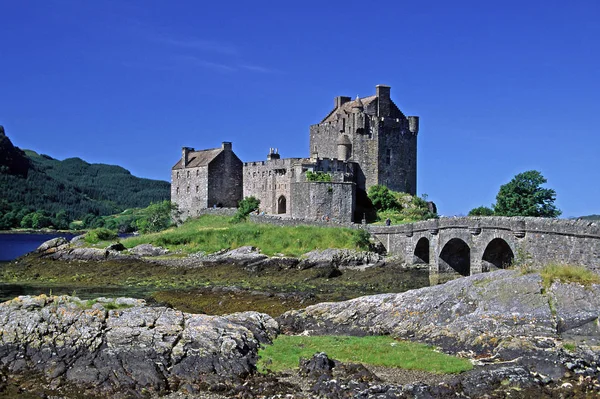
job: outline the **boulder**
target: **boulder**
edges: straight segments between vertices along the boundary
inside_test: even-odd
[[[41,375],[40,383],[57,388],[75,387],[90,394],[115,395],[128,395],[136,392],[163,393],[184,387],[188,392],[244,377],[254,372],[260,336],[266,342],[274,337],[276,322],[268,316],[256,313],[238,314],[229,318],[225,317],[190,314],[163,307],[147,307],[143,300],[100,298],[93,303],[66,296],[50,297],[42,295],[37,297],[25,296],[0,304],[0,363],[2,368],[17,378],[33,373]],[[243,325],[251,326],[255,333]]]
[[[161,247],[156,247],[150,244],[141,244],[131,249],[130,248],[129,252],[135,255],[142,256],[158,256],[167,254],[168,250]]]
[[[372,266],[384,263],[383,262],[383,257],[375,252],[360,251],[356,251],[344,249],[327,249],[325,250],[315,250],[304,254],[301,261],[298,266],[303,269],[314,267],[337,267],[341,268],[348,267]]]
[[[69,242],[66,238],[62,237],[59,237],[46,241],[39,246],[36,250],[35,252],[38,253],[43,253],[53,248],[57,248],[64,245],[68,244]]]

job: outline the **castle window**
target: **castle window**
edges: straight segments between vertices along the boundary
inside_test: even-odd
[[[180,177],[180,175],[178,171],[177,173],[177,179],[181,178]]]
[[[187,171],[187,178],[191,177],[190,176],[190,171]]]
[[[179,194],[179,188],[177,185],[176,189],[176,193]]]
[[[199,186],[196,186],[196,193],[200,192],[199,191]]]
[[[196,172],[196,176],[199,176],[199,171],[197,168]]]
[[[188,194],[189,192],[190,194],[190,188],[188,185],[186,190]]]
[[[386,164],[389,165],[390,165],[391,161],[391,149],[387,149],[386,152]]]

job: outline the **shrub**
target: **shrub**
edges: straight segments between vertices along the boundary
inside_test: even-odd
[[[312,182],[331,182],[332,178],[331,174],[320,171],[315,172],[309,171],[306,172],[306,177],[307,181]]]
[[[85,236],[85,241],[91,244],[95,244],[101,241],[115,240],[118,236],[116,232],[105,228],[97,228],[99,229],[94,229],[87,232]]]
[[[236,213],[232,218],[232,222],[240,222],[247,219],[248,215],[253,212],[259,209],[260,201],[256,197],[251,196],[243,198],[238,204],[238,209]]]

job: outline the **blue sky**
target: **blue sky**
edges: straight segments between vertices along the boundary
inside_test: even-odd
[[[232,140],[234,150],[244,162],[264,159],[270,147],[277,147],[284,158],[308,156],[308,128],[332,110],[334,96],[372,96],[378,83],[392,86],[392,98],[405,114],[421,116],[418,159],[418,193],[427,193],[443,215],[465,214],[473,207],[493,204],[499,188],[516,174],[533,168],[541,171],[557,194],[557,205],[566,217],[599,213],[600,83],[600,4],[599,0],[545,1],[309,1],[296,2],[254,1],[100,1],[58,0],[16,1],[0,0],[0,122],[15,145],[59,158],[80,157],[87,161],[122,165],[138,176],[167,180],[183,146],[211,148]]]

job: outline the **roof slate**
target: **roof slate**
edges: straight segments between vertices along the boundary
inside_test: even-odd
[[[212,149],[197,151],[192,151],[188,153],[188,163],[186,167],[199,167],[206,166],[220,154],[224,150],[220,148]],[[178,159],[180,160],[174,165],[172,169],[183,169],[182,159]]]

